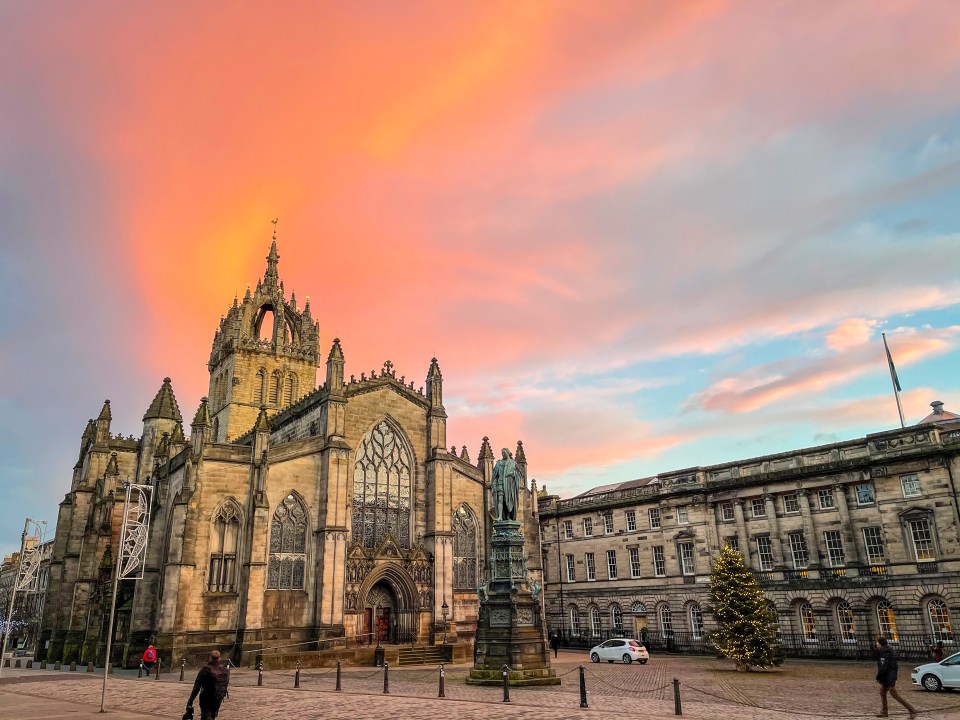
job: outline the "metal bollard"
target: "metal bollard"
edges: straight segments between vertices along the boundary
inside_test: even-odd
[[[439,689],[438,698],[445,698],[445,676],[444,665],[441,661],[439,671]]]
[[[76,671],[77,667],[77,663],[75,661],[70,663],[70,671]]]
[[[336,682],[335,691],[341,691],[341,660],[337,658],[336,669]]]
[[[186,661],[185,656],[183,659],[182,657],[180,672],[179,681],[182,682],[184,681],[185,669],[186,665]]]
[[[673,681],[674,699],[675,711],[675,715],[679,716],[682,715],[681,699],[680,692],[680,682],[678,678],[674,678]]]
[[[383,694],[389,694],[389,663],[385,660],[383,665],[384,671],[384,677]]]
[[[257,686],[262,688],[263,682],[263,665],[262,660],[257,663],[258,676]]]
[[[588,708],[586,684],[585,679],[585,669],[582,663],[579,667],[579,680],[580,702],[580,708]]]
[[[145,668],[143,661],[141,660],[138,667],[138,679],[141,679],[143,675]]]
[[[503,703],[510,703],[509,688],[509,668],[505,663],[501,669],[502,674],[503,688]]]
[[[92,662],[88,662],[87,669],[86,671],[89,673],[93,673],[94,671],[94,663]]]
[[[299,659],[296,664],[296,671],[294,681],[294,688],[296,689],[300,688],[300,674],[301,664]]]
[[[54,664],[54,670],[60,670],[61,668],[61,661],[57,660]]]

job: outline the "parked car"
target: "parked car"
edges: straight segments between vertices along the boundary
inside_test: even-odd
[[[913,669],[911,676],[913,684],[918,685],[929,691],[939,691],[945,688],[955,688],[960,687],[960,651],[938,662],[924,664]]]
[[[649,659],[649,654],[645,647],[637,640],[625,638],[613,638],[590,649],[590,660],[595,663],[605,660],[610,663],[620,660],[626,664],[630,664],[635,661],[645,665]]]

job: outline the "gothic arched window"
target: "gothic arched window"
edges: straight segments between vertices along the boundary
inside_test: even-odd
[[[285,497],[274,514],[271,526],[267,589],[302,590],[305,586],[306,548],[307,517],[306,510],[298,497],[291,493]]]
[[[401,547],[409,547],[410,539],[411,485],[410,453],[403,438],[385,419],[377,424],[363,440],[357,451],[354,475],[352,529],[353,539],[364,547],[373,548],[380,544],[389,533]]]
[[[234,592],[236,579],[236,561],[240,527],[241,511],[237,502],[230,498],[222,504],[213,515],[208,586],[209,592]]]
[[[452,522],[452,530],[454,534],[454,557],[453,578],[455,590],[477,590],[477,543],[478,535],[477,524],[472,514],[465,505],[461,505],[454,514]]]

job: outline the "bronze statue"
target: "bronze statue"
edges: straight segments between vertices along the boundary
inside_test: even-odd
[[[497,461],[494,467],[491,487],[493,499],[494,520],[498,522],[507,521],[516,521],[519,508],[519,489],[522,481],[520,469],[507,448],[502,448],[502,458]]]

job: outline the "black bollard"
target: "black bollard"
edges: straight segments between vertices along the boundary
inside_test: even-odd
[[[262,688],[263,682],[263,669],[262,660],[257,663],[258,677],[257,686]]]
[[[140,661],[138,668],[138,679],[142,678],[145,667],[142,661]]]
[[[503,689],[503,703],[510,703],[509,688],[509,668],[505,663],[501,669],[502,673]]]
[[[181,664],[179,681],[182,682],[184,681],[184,677],[186,664],[186,659],[182,658]]]
[[[341,660],[337,658],[336,671],[336,682],[335,691],[341,691]]]
[[[681,699],[680,692],[680,682],[678,678],[674,678],[673,681],[674,697],[675,711],[675,715],[679,716],[682,715]]]
[[[383,664],[384,672],[384,676],[383,694],[389,694],[389,663],[385,660]]]
[[[161,662],[159,655],[157,657],[155,668],[156,668],[155,672],[155,676],[154,678],[155,680],[159,680],[160,676]]]
[[[89,673],[93,673],[94,671],[94,663],[92,662],[88,662],[87,668],[87,672]]]
[[[297,689],[300,687],[300,672],[301,664],[298,659],[296,666],[296,671],[294,681],[294,688]]]
[[[587,695],[585,677],[585,669],[583,665],[579,665],[579,680],[580,702],[580,708],[588,708]]]
[[[441,661],[440,665],[439,676],[439,689],[438,698],[445,698],[445,678],[444,665]]]

